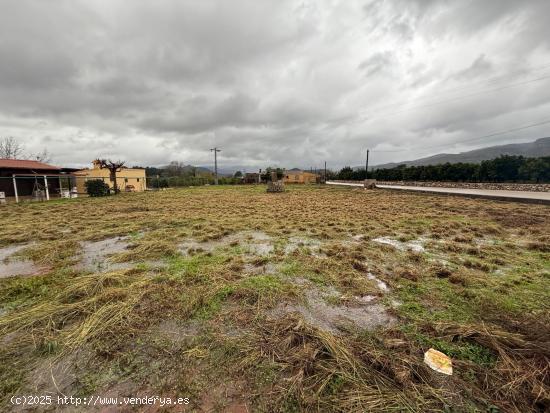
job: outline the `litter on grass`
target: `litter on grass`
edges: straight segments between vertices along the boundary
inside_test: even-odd
[[[452,375],[452,361],[448,356],[441,352],[432,348],[424,353],[424,361],[429,367],[438,372],[448,375]]]

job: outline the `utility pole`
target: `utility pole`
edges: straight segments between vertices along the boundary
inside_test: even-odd
[[[217,153],[222,151],[216,147],[214,148],[212,148],[209,150],[214,152],[215,162],[215,185],[218,185],[218,178],[217,161]]]
[[[324,165],[324,180],[326,184],[327,178],[327,167],[326,167],[327,165],[325,160]]]
[[[368,179],[368,168],[369,158],[369,154],[370,150],[368,149],[367,148],[366,163],[366,172],[365,179]]]

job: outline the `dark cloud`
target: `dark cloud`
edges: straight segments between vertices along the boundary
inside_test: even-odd
[[[358,69],[363,70],[366,76],[368,77],[384,71],[391,71],[392,67],[395,67],[397,63],[392,52],[390,51],[385,51],[383,52],[378,52],[363,61],[359,64]]]
[[[500,91],[484,91],[550,74],[550,27],[546,21],[550,11],[550,3],[543,0],[432,1],[424,0],[327,1],[293,0],[262,2],[251,0],[196,2],[135,0],[130,7],[123,0],[61,0],[54,2],[35,0],[9,0],[0,3],[0,136],[12,135],[22,140],[28,150],[36,152],[47,146],[57,164],[82,165],[97,155],[127,159],[130,164],[162,164],[175,160],[206,165],[210,160],[210,146],[222,146],[221,163],[259,167],[269,164],[309,167],[328,161],[330,165],[361,164],[365,149],[370,146],[375,164],[425,155],[428,147],[443,143],[459,151],[495,141],[454,144],[471,137],[542,120],[550,108],[549,81],[544,79]],[[549,134],[542,127],[497,139],[524,140]],[[403,152],[381,152],[390,149]]]
[[[476,58],[469,67],[458,72],[455,76],[456,79],[460,81],[468,81],[490,73],[493,67],[490,61],[486,58],[484,54],[482,54]]]

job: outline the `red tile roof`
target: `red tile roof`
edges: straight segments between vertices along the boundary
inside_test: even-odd
[[[26,160],[10,159],[0,158],[0,168],[11,169],[20,169],[43,170],[59,170],[59,167],[53,166],[48,164],[33,160]]]

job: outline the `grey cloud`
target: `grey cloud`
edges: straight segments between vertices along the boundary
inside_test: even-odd
[[[385,51],[376,53],[363,61],[359,64],[358,69],[359,69],[365,72],[365,76],[371,76],[387,70],[391,70],[391,66],[396,64],[396,62],[393,53],[390,51]]]
[[[470,80],[474,79],[491,72],[493,66],[491,62],[486,58],[484,54],[481,54],[475,59],[469,67],[460,71],[454,75],[454,78],[460,81],[463,80]]]
[[[422,153],[429,143],[482,135],[500,127],[539,121],[549,102],[548,81],[430,106],[425,104],[480,90],[486,80],[497,78],[496,86],[546,73],[531,68],[550,63],[550,27],[545,21],[550,12],[549,2],[538,0],[528,2],[487,0],[482,2],[405,0],[381,1],[337,1],[289,0],[269,2],[250,0],[190,2],[171,0],[125,2],[121,0],[61,0],[54,2],[16,0],[0,2],[0,134],[19,137],[31,152],[47,147],[59,164],[84,164],[104,150],[102,155],[125,158],[132,164],[162,164],[172,160],[201,164],[209,162],[211,145],[223,146],[222,162],[259,167],[264,163],[309,167],[328,161],[330,165],[359,164],[365,148],[404,148],[404,153],[380,153],[374,157],[381,163]]]
[[[236,94],[225,98],[218,102],[211,102],[204,96],[196,97],[182,103],[179,108],[172,113],[166,116],[154,117],[146,119],[139,125],[155,131],[182,132],[193,134],[226,126],[243,126],[249,123],[254,123],[254,112],[257,108],[258,104],[254,99],[242,94]]]

